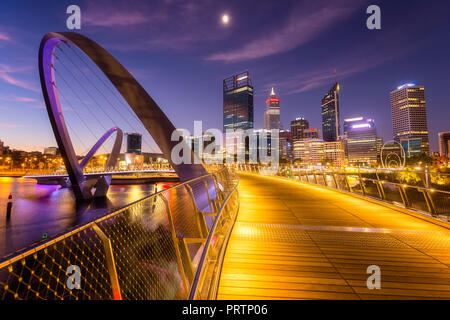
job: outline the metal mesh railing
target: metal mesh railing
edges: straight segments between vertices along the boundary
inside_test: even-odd
[[[227,168],[170,188],[141,200],[22,253],[18,253],[0,263],[0,299],[187,299],[196,274],[204,274],[210,277],[209,270],[199,263],[203,252],[211,252],[217,249],[217,242],[208,242],[210,233],[226,232],[230,230],[234,221],[229,219],[230,208],[237,208],[238,197],[236,189],[237,181]],[[206,287],[209,283],[204,281],[202,285]],[[213,249],[209,251],[210,244]]]

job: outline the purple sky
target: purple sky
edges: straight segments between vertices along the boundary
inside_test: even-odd
[[[301,116],[307,118],[312,126],[321,128],[320,100],[333,82],[335,68],[341,85],[341,118],[360,116],[374,118],[380,136],[386,140],[392,137],[389,92],[404,82],[413,82],[425,86],[431,146],[433,151],[437,150],[437,132],[450,130],[450,109],[448,97],[450,61],[449,20],[450,3],[446,1],[363,1],[359,0],[311,1],[174,1],[5,1],[0,6],[0,139],[12,147],[30,150],[38,150],[55,143],[43,102],[37,69],[37,53],[41,37],[48,31],[66,31],[66,6],[78,3],[82,12],[82,33],[96,41],[110,51],[138,80],[163,109],[176,126],[193,130],[193,120],[203,120],[205,128],[222,128],[222,79],[234,73],[249,69],[255,89],[255,127],[261,127],[265,101],[273,85],[280,99],[282,123],[287,127],[292,119]],[[382,30],[371,31],[366,28],[366,9],[369,4],[377,4],[381,7]],[[228,25],[221,24],[221,17],[225,12],[231,19]]]

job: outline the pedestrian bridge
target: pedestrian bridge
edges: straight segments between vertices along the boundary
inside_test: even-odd
[[[241,172],[236,175],[224,169],[165,190],[42,244],[38,244],[0,262],[0,299],[17,299],[450,299],[450,232],[446,223],[427,216],[370,198],[291,179]],[[377,265],[381,272],[381,289],[367,289],[367,267]],[[80,268],[79,288],[75,287],[77,278],[67,269],[74,265]],[[195,194],[204,194],[204,199]]]
[[[419,215],[406,214],[403,210],[320,186],[279,178],[241,172],[239,185],[240,203],[239,213],[228,244],[223,264],[217,298],[222,299],[439,299],[450,299],[450,233],[449,226]],[[378,265],[381,270],[381,289],[368,290],[366,281],[369,276],[366,272],[369,265]]]

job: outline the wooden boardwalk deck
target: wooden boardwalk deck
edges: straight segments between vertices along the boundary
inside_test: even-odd
[[[227,248],[219,286],[218,299],[450,299],[450,230],[381,205],[325,188],[281,179],[250,174],[240,174],[240,211]],[[378,265],[381,269],[381,289],[368,290],[366,281],[369,276],[366,272],[368,265]]]

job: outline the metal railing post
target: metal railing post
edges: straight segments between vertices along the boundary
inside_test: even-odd
[[[430,193],[428,189],[422,189],[422,192],[424,196],[424,198],[426,202],[429,212],[434,216],[438,215],[433,201],[431,197]]]
[[[113,251],[110,239],[101,229],[95,222],[92,225],[93,230],[99,237],[102,241],[103,246],[105,253],[106,260],[106,264],[108,271],[111,283],[111,287],[113,292],[113,300],[122,300],[120,287],[117,274]]]
[[[336,175],[336,174],[333,170],[332,175],[332,176],[336,189],[340,189],[338,184],[337,182]]]
[[[314,168],[313,173],[315,184],[318,184],[317,176],[316,175],[315,170]]]
[[[209,203],[210,209],[212,214],[215,213],[215,207],[214,209],[213,204],[209,193],[208,186],[206,179],[202,182],[204,182],[205,190],[207,195],[208,201],[208,205]]]
[[[402,199],[403,205],[404,203],[405,208],[410,207],[410,204],[406,193],[405,188],[403,185],[399,185],[398,188],[400,195]]]
[[[192,189],[190,185],[188,184],[186,184],[186,189],[187,189],[192,201],[195,212],[196,210],[198,225],[202,238],[206,238],[208,234],[208,229],[204,218],[203,215],[198,208],[195,202],[195,197]]]
[[[165,206],[167,215],[168,215],[169,223],[171,231],[171,234],[176,255],[178,265],[183,282],[186,293],[190,292],[189,291],[189,284],[187,280],[182,261],[180,251],[179,244],[179,240],[176,234],[175,228],[172,215],[168,201],[162,194],[159,194]]]
[[[348,187],[350,193],[354,193],[353,192],[352,188],[348,180],[348,177],[346,172],[344,171],[345,180]]]
[[[383,187],[382,183],[383,185],[382,181],[378,180],[377,180],[376,184],[379,195],[381,200],[385,200],[386,198]]]
[[[366,196],[366,192],[363,178],[362,178],[359,167],[358,169],[358,173],[359,181],[361,189],[362,192],[364,196]]]

